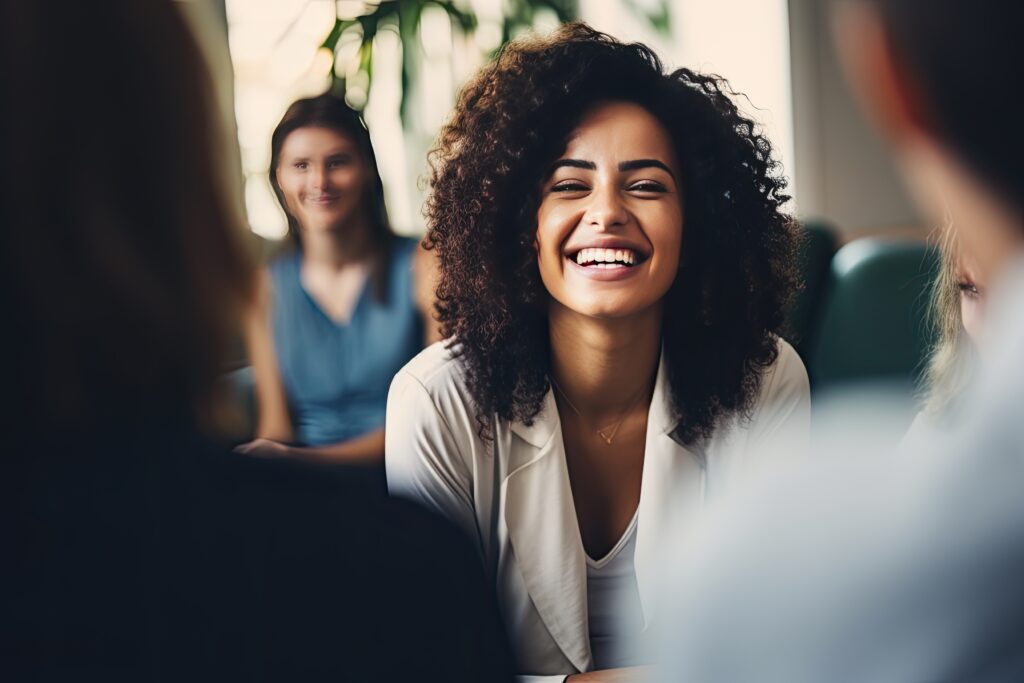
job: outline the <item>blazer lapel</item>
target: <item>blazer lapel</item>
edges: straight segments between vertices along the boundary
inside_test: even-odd
[[[512,429],[514,434],[510,464],[514,467],[503,483],[505,506],[505,520],[516,559],[531,598],[546,627],[568,660],[580,671],[589,671],[592,661],[589,643],[585,560],[572,497],[559,418],[553,395],[549,389],[543,410],[531,426],[513,422]]]
[[[674,545],[681,528],[694,523],[699,517],[704,500],[706,464],[703,449],[684,447],[673,438],[676,426],[671,414],[667,369],[662,355],[649,412],[638,516],[637,538],[634,565],[643,613],[645,629],[650,625],[658,603],[658,587],[665,584],[658,573],[667,563],[670,544]]]

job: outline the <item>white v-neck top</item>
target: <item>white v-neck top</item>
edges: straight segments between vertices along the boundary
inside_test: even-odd
[[[397,374],[390,388],[385,433],[388,488],[394,494],[411,498],[449,518],[473,540],[496,592],[515,658],[520,683],[561,683],[567,674],[595,670],[590,638],[587,566],[571,490],[559,417],[553,393],[547,392],[542,409],[530,425],[492,416],[489,439],[480,436],[477,413],[459,358],[440,341],[424,350]],[[786,342],[778,340],[778,359],[764,372],[759,395],[749,414],[723,420],[711,437],[694,446],[683,446],[673,436],[678,420],[673,417],[666,366],[661,362],[648,415],[640,498],[632,548],[624,548],[634,570],[646,634],[661,618],[658,613],[667,593],[659,579],[666,559],[681,551],[693,525],[698,522],[704,502],[727,494],[757,466],[763,466],[778,456],[799,457],[806,452],[810,413],[808,379],[798,355]]]
[[[634,564],[636,540],[637,514],[636,512],[621,538],[608,554],[597,561],[586,555],[587,575],[587,601],[589,638],[595,669],[604,669],[631,666],[640,663],[636,656],[635,647],[644,626],[642,609]]]

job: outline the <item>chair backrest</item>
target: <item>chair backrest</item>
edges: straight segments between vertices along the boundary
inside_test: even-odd
[[[935,249],[919,242],[863,237],[841,248],[833,258],[830,290],[809,357],[809,371],[815,390],[844,382],[868,380],[913,384],[922,368],[932,336],[926,319],[931,288],[938,270],[939,256]]]
[[[788,313],[786,337],[806,363],[808,359],[809,350],[813,348],[823,308],[829,292],[831,263],[837,247],[836,231],[827,223],[810,221],[802,224],[802,237],[799,260],[802,287],[793,300]]]

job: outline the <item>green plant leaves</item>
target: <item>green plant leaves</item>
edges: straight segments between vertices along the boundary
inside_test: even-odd
[[[396,30],[402,46],[401,91],[401,117],[404,123],[408,121],[408,96],[410,85],[422,56],[422,45],[420,39],[420,21],[425,8],[432,5],[445,11],[454,28],[466,34],[471,34],[478,28],[478,19],[471,10],[463,8],[453,0],[383,0],[377,3],[367,3],[368,11],[355,19],[343,19],[336,17],[334,25],[320,46],[332,51],[331,90],[342,96],[348,94],[349,83],[344,75],[353,72],[352,65],[337,65],[338,49],[345,32],[361,30],[360,43],[357,51],[355,73],[362,74],[358,81],[366,87],[365,97],[349,104],[360,110],[366,105],[373,82],[373,43],[381,30]],[[532,29],[538,11],[552,11],[560,23],[572,21],[578,17],[578,0],[506,0],[502,26],[502,45],[523,31]],[[656,10],[641,6],[637,0],[622,0],[625,5],[646,19],[655,29],[664,34],[670,32],[669,0],[658,0]]]

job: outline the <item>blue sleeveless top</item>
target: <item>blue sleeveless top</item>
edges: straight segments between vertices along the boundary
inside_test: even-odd
[[[344,324],[335,323],[320,307],[302,285],[300,280],[301,250],[295,249],[274,260],[269,266],[273,292],[271,324],[278,364],[284,385],[297,440],[304,445],[325,445],[347,440],[384,426],[387,391],[394,376],[423,346],[423,325],[414,300],[411,266],[417,243],[414,239],[396,237],[393,242],[387,282],[387,302],[376,301],[372,274],[367,278],[349,321]]]

